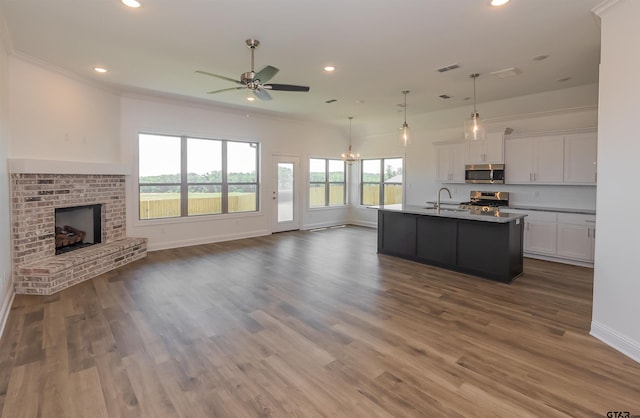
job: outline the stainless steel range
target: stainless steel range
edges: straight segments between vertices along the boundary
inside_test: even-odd
[[[500,207],[505,207],[509,205],[509,192],[470,191],[470,201],[462,203],[458,206],[462,209],[472,210],[482,212],[497,213]]]

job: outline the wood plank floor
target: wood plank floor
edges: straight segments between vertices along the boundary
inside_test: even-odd
[[[150,253],[147,258],[49,297],[16,296],[0,346],[0,409],[3,417],[384,417],[450,417],[489,416],[522,417],[605,416],[609,410],[640,414],[640,365],[588,335],[591,313],[592,273],[590,269],[526,259],[525,273],[510,286],[376,254],[376,231],[356,226],[313,232],[288,232],[271,236]]]

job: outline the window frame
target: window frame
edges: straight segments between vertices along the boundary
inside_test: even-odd
[[[309,198],[307,202],[309,209],[319,209],[343,207],[347,206],[348,202],[347,201],[347,165],[344,160],[337,158],[313,157],[309,157],[308,183],[309,185]],[[311,181],[311,160],[323,160],[325,167],[325,181]],[[322,184],[324,188],[324,205],[311,206],[311,192],[310,194],[311,186],[315,184]],[[330,181],[329,161],[340,161],[343,165],[343,181],[341,182]],[[338,204],[330,204],[330,191],[332,184],[339,184],[343,186],[343,190],[342,203]]]
[[[363,202],[364,194],[364,186],[367,184],[373,184],[379,186],[379,195],[378,197],[379,201],[378,205],[384,205],[384,191],[385,185],[400,185],[402,188],[402,202],[404,202],[405,196],[405,161],[404,157],[381,157],[377,158],[364,158],[359,161],[360,178],[359,185],[359,200],[360,206],[367,207],[373,204],[367,204]],[[385,160],[397,160],[402,160],[402,183],[385,181],[384,177],[385,169]],[[377,182],[364,182],[364,161],[375,161],[380,161],[380,180]]]
[[[136,222],[144,223],[162,221],[166,222],[214,216],[214,217],[225,216],[257,214],[261,209],[260,202],[261,198],[260,183],[261,177],[260,170],[261,166],[260,161],[261,145],[259,141],[226,139],[164,133],[141,132],[137,136],[137,157],[136,162],[137,174],[136,178],[137,208]],[[168,183],[141,183],[140,178],[140,138],[143,135],[177,138],[180,142],[180,182]],[[221,143],[221,182],[190,182],[188,178],[188,139],[217,141]],[[149,218],[140,218],[141,202],[141,196],[140,189],[145,186],[180,186],[180,214],[176,216],[168,216]],[[228,183],[228,143],[254,144],[256,149],[255,166],[255,182],[238,182]],[[221,211],[214,213],[195,214],[191,215],[188,212],[189,186],[220,186],[221,200]],[[255,189],[255,210],[229,212],[229,186],[235,185],[253,185]]]

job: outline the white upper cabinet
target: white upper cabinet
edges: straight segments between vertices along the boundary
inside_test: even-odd
[[[588,133],[579,133],[566,135],[564,141],[565,152],[564,157],[564,182],[572,184],[596,184],[597,176],[597,135],[595,131]]]
[[[437,181],[451,183],[464,183],[465,171],[464,163],[465,149],[465,143],[455,143],[453,144],[440,144],[435,146],[437,162],[436,169],[437,169],[436,176]]]
[[[510,138],[505,141],[505,180],[507,184],[558,184],[595,185],[597,178],[597,132],[582,132],[559,135],[530,136],[517,138]]]
[[[475,141],[471,140],[466,141],[465,148],[465,164],[483,164],[504,163],[504,130],[497,132],[487,132],[485,140],[479,140]]]
[[[505,141],[505,180],[507,184],[558,184],[564,182],[564,137],[560,135],[532,137],[509,139]]]

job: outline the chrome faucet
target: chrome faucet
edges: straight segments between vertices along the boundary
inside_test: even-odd
[[[441,205],[440,200],[441,193],[444,189],[449,194],[449,198],[453,198],[449,189],[445,187],[443,187],[439,189],[436,203],[435,208],[439,210]]]

